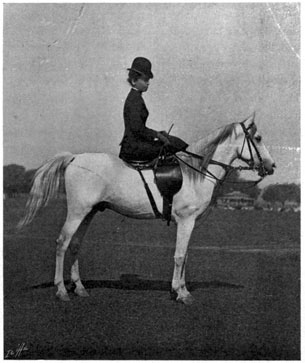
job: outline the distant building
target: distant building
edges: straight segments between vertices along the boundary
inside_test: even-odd
[[[283,210],[283,203],[282,203],[279,201],[274,201],[276,202],[272,203],[272,210],[279,212]]]
[[[237,209],[246,208],[253,208],[254,206],[254,199],[252,198],[248,195],[244,193],[238,191],[234,191],[232,192],[227,194],[217,199],[217,207],[224,208],[233,208]]]

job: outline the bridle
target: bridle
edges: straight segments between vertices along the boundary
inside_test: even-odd
[[[177,155],[175,157],[190,168],[203,175],[211,178],[222,184],[226,179],[231,172],[235,170],[241,171],[246,170],[258,171],[260,177],[257,181],[251,182],[254,185],[256,185],[263,180],[263,179],[268,173],[264,165],[263,160],[257,147],[254,142],[252,137],[249,131],[251,130],[254,125],[254,123],[247,127],[245,125],[243,120],[240,124],[245,135],[242,148],[240,153],[238,157],[240,159],[248,164],[248,166],[234,166],[217,161],[213,160],[210,160],[209,164],[218,165],[225,169],[225,174],[224,178],[220,179],[211,172],[205,167],[204,170],[200,170],[191,165]],[[250,156],[250,160],[244,159],[242,155],[246,144],[246,140]],[[203,160],[203,156],[187,151],[183,152],[193,157],[198,159]],[[259,161],[259,165],[255,165],[254,156],[254,151]],[[236,182],[227,181],[233,183],[250,183],[246,181],[240,182]]]
[[[249,170],[256,170],[260,173],[259,174],[265,177],[268,173],[265,168],[263,160],[257,147],[255,144],[251,135],[249,132],[254,125],[254,123],[250,124],[247,128],[244,123],[245,122],[241,122],[240,124],[242,128],[245,135],[245,136],[243,144],[241,151],[239,155],[239,159],[243,160],[245,162],[249,165]],[[245,160],[242,156],[242,155],[246,141],[248,146],[248,150],[250,154],[250,161]],[[256,167],[255,164],[253,153],[253,148],[259,161],[259,163]]]

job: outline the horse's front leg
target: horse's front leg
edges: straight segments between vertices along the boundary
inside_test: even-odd
[[[195,223],[195,218],[189,218],[178,221],[177,231],[176,248],[174,258],[175,263],[172,284],[172,289],[173,295],[177,300],[186,304],[190,304],[193,302],[193,298],[189,292],[186,287],[185,280],[185,272],[188,246],[191,234]]]

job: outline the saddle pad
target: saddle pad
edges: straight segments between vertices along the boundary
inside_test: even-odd
[[[155,167],[157,160],[158,159],[154,159],[150,161],[146,161],[128,160],[122,160],[126,163],[131,167],[136,169],[139,170],[153,169]]]

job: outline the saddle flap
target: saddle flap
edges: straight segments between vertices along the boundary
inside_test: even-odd
[[[165,165],[167,164],[158,166],[155,172],[155,178],[157,186],[162,196],[168,198],[166,199],[172,200],[173,196],[181,189],[182,183],[182,175],[180,165]]]

